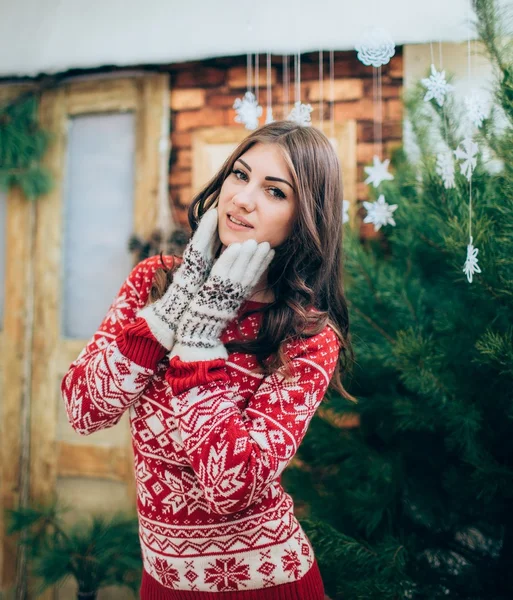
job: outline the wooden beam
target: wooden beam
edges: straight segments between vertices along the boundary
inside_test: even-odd
[[[62,477],[88,477],[121,482],[125,483],[128,477],[134,477],[132,466],[129,470],[129,465],[126,459],[126,447],[109,447],[89,445],[81,445],[59,442],[57,446],[57,476]]]
[[[32,233],[28,225],[31,221],[31,213],[34,209],[34,204],[26,199],[18,188],[8,190],[6,199],[7,203],[5,241],[6,246],[4,291],[5,297],[3,324],[0,324],[0,401],[1,405],[0,434],[0,596],[14,584],[16,569],[17,540],[13,537],[6,537],[6,524],[4,520],[4,510],[18,507],[20,489],[21,423],[23,402],[29,402],[29,398],[24,398],[24,384],[26,375],[24,367],[24,345],[26,329],[26,312],[29,293],[27,289],[27,271],[30,264],[31,238]],[[4,104],[34,87],[33,84],[0,86],[0,104]]]

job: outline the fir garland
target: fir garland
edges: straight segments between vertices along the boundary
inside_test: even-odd
[[[49,170],[40,164],[51,139],[51,133],[41,129],[38,119],[38,101],[33,93],[17,101],[9,103],[0,108],[0,190],[6,191],[17,186],[22,190],[26,198],[33,199],[49,192],[53,186],[53,179]]]

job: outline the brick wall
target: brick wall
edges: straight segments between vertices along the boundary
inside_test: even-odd
[[[191,134],[196,128],[220,126],[244,127],[235,122],[234,99],[243,95],[246,89],[246,56],[213,59],[199,62],[170,65],[171,142],[172,146],[169,176],[169,190],[175,219],[181,226],[188,228],[187,209],[192,199],[191,186]],[[366,177],[363,167],[372,162],[374,146],[373,68],[364,66],[357,58],[355,52],[335,52],[334,84],[335,104],[334,111],[335,121],[357,119],[358,153],[358,182],[357,195],[359,203],[368,198],[368,188],[363,182]],[[402,48],[398,48],[390,63],[383,67],[383,135],[385,156],[393,146],[400,145],[402,137],[402,104],[400,97],[402,92],[403,74]],[[318,53],[302,54],[301,83],[301,101],[311,103],[314,110],[313,117],[317,114],[320,88],[319,79]],[[275,120],[283,118],[282,56],[275,56],[272,60],[272,80],[273,112]],[[259,76],[260,102],[264,107],[264,113],[261,123],[265,117],[266,83],[265,69],[261,67]],[[324,102],[325,131],[329,131],[329,104]],[[362,225],[362,233],[365,237],[374,235],[374,227],[370,225]],[[329,71],[328,53],[324,53],[325,60],[324,71],[326,78]],[[328,96],[330,87],[327,77],[324,82],[324,98]],[[289,90],[289,106],[294,98],[294,88],[291,83]]]

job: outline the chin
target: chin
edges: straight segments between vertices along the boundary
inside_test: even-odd
[[[219,238],[223,244],[227,246],[228,244],[236,242],[240,242],[246,239],[256,239],[254,233],[254,229],[248,230],[248,232],[242,230],[240,231],[235,231],[228,228],[226,226],[218,228],[218,232]]]

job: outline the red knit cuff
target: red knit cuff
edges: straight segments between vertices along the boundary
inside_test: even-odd
[[[171,387],[175,396],[185,391],[201,385],[216,381],[223,382],[227,382],[231,379],[225,369],[226,359],[218,359],[207,361],[184,362],[177,356],[173,356],[169,362],[169,367],[166,374],[166,379]]]
[[[134,362],[143,367],[155,370],[158,363],[167,354],[168,350],[155,339],[144,318],[138,317],[134,322],[126,326],[123,330],[116,338],[117,345],[122,354]]]

